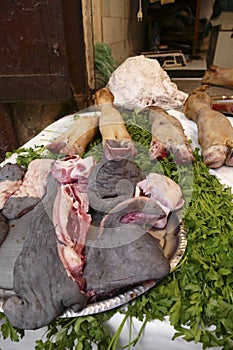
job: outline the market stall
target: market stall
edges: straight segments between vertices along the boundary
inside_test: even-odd
[[[196,124],[192,121],[188,120],[182,112],[175,110],[169,110],[169,114],[173,115],[181,122],[187,136],[192,141],[191,146],[196,153],[195,160],[191,167],[179,166],[174,171],[171,161],[166,170],[172,178],[176,174],[188,200],[188,207],[183,214],[182,219],[187,237],[187,247],[173,271],[156,286],[141,291],[140,295],[128,304],[129,299],[122,299],[116,303],[101,302],[102,310],[91,307],[87,309],[87,313],[65,313],[62,318],[54,320],[49,326],[48,339],[44,338],[45,343],[52,349],[58,348],[58,344],[64,344],[71,349],[77,338],[84,347],[90,342],[98,347],[113,349],[131,343],[132,348],[139,349],[154,349],[154,344],[159,347],[168,345],[170,349],[200,349],[204,346],[216,349],[230,349],[232,345],[232,222],[232,187],[233,171],[231,167],[223,166],[217,169],[207,169],[196,149],[199,148]],[[47,144],[67,130],[74,122],[78,115],[69,115],[52,124],[23,146],[24,150]],[[25,338],[22,342],[24,350],[28,339],[40,339],[46,328],[36,331],[27,331]],[[11,337],[16,341],[18,332],[3,321],[2,331],[4,337]],[[19,349],[21,342],[12,344],[7,341],[1,341],[5,349]],[[92,109],[78,112],[80,116],[90,116],[97,112]],[[5,162],[15,162],[20,155],[14,154]],[[37,349],[44,348],[42,340],[38,340]],[[125,111],[127,121],[132,120],[132,115]],[[134,121],[140,122],[140,113],[136,113]],[[232,125],[232,117],[227,117]],[[186,188],[184,179],[189,182]],[[0,247],[2,256],[4,246]],[[3,279],[4,271],[0,271]],[[175,340],[171,340],[175,333]]]
[[[154,343],[171,349],[232,348],[232,342],[232,183],[233,137],[232,118],[214,110],[205,86],[200,86],[189,95],[179,90],[156,61],[140,56],[129,59],[113,73],[107,86],[97,91],[94,97],[95,105],[57,120],[16,151],[7,155],[0,170],[0,225],[0,285],[1,329],[3,337],[17,342],[26,331],[26,338],[37,342],[35,349],[92,348],[115,350],[120,347],[154,349]],[[7,340],[5,345],[12,349]]]

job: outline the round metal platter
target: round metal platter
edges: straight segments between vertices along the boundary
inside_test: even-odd
[[[75,317],[95,314],[113,309],[124,305],[146,292],[156,285],[157,281],[147,281],[123,293],[108,299],[89,304],[79,312],[75,312],[68,308],[65,313],[59,317]],[[170,253],[170,272],[172,272],[179,263],[185,252],[187,244],[187,238],[184,226],[178,217],[178,213],[173,212],[171,218],[170,222],[163,231],[162,233],[154,232],[151,234],[158,239],[164,234],[166,234],[166,230],[170,232],[174,231],[175,242],[175,248],[174,245]],[[47,144],[51,138],[51,133],[53,137],[57,136],[67,129],[73,123],[74,115],[69,115],[55,122],[45,129],[37,136],[26,144],[25,147],[32,147],[36,145]],[[2,307],[5,300],[14,293],[12,289],[9,289],[0,285],[0,312],[4,312]],[[13,255],[15,256],[22,248],[20,244],[18,245],[19,239],[12,234],[13,238],[9,242],[10,247],[14,246],[16,250]],[[9,265],[8,270],[6,269],[6,275],[5,279],[7,280],[9,273],[9,269],[13,271],[14,258]],[[15,158],[14,155],[5,162],[15,162]],[[89,113],[84,113],[83,116],[89,115],[93,115],[93,111]],[[17,236],[19,232],[24,232],[24,230],[17,230]],[[11,280],[6,282],[8,284],[12,284]],[[16,225],[20,225],[18,221]],[[14,228],[10,230],[14,232]]]

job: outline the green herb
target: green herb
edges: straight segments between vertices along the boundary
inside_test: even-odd
[[[112,56],[111,49],[107,44],[101,42],[97,42],[95,45],[94,50],[94,60],[95,76],[97,84],[101,87],[105,86],[114,70],[118,67],[118,63],[116,62]]]
[[[49,158],[56,159],[61,157],[62,156],[53,153],[46,149],[46,147],[42,145],[38,146],[32,147],[27,148],[21,147],[11,152],[7,152],[6,155],[6,159],[8,159],[11,157],[16,157],[16,163],[27,168],[30,162],[34,160],[34,159],[43,158]]]
[[[197,149],[194,153],[195,159],[193,166],[179,166],[170,159],[151,164],[148,158],[148,150],[150,139],[147,127],[144,130],[145,117],[135,113],[132,121],[127,127],[138,148],[137,162],[146,173],[155,170],[172,178],[181,185],[187,203],[183,215],[183,219],[188,241],[186,253],[178,266],[168,276],[152,289],[127,305],[127,308],[108,311],[95,315],[64,319],[59,318],[50,323],[44,339],[37,341],[36,350],[47,350],[78,349],[87,350],[92,349],[95,344],[99,350],[113,350],[117,348],[121,333],[127,320],[132,327],[134,317],[142,322],[142,326],[137,337],[133,338],[129,331],[129,340],[124,348],[131,349],[136,344],[148,322],[154,320],[163,320],[167,315],[175,330],[174,338],[181,337],[188,342],[192,341],[202,343],[204,349],[217,346],[225,350],[233,349],[233,206],[233,196],[230,188],[223,186],[214,176],[210,175],[209,170],[203,162]],[[117,311],[124,315],[116,333],[112,333],[106,326],[106,321],[110,320]],[[17,333],[6,319],[1,327],[4,337]],[[101,145],[97,139],[92,155],[100,158],[102,150]],[[90,149],[86,155],[90,154]],[[3,320],[5,315],[1,315]]]
[[[1,331],[3,339],[11,338],[9,339],[14,342],[18,342],[24,336],[24,332],[23,330],[15,329],[3,313],[0,313],[1,327]]]

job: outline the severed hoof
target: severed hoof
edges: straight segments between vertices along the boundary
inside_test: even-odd
[[[206,150],[203,150],[202,155],[203,153],[203,160],[206,165],[211,168],[218,168],[224,164],[226,159],[226,151],[224,146],[222,145],[215,145],[210,147]]]
[[[233,166],[233,148],[228,148],[228,151],[227,152],[225,164],[228,166]]]

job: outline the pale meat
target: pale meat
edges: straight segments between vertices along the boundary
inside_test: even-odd
[[[102,137],[103,146],[105,157],[109,160],[119,160],[125,157],[127,158],[135,156],[137,152],[136,151],[134,144],[126,128],[122,117],[118,110],[113,106],[114,97],[108,88],[104,88],[97,91],[94,96],[96,105],[98,105],[101,111],[99,122],[99,127]]]
[[[228,166],[233,166],[233,127],[227,118],[220,112],[212,110],[211,106],[212,102],[211,97],[205,92],[206,86],[201,86],[193,91],[185,103],[185,110],[184,110],[186,117],[192,120],[197,124],[198,132],[198,141],[201,147],[203,158],[203,160],[208,167],[213,168],[217,168],[225,164]]]
[[[100,225],[100,232],[102,232],[103,227],[111,229],[111,227],[108,222],[110,216],[111,220],[111,225],[115,221],[125,224],[125,228],[127,227],[126,224],[133,224],[140,225],[144,228],[150,229],[151,227],[162,228],[166,226],[167,221],[167,217],[166,213],[160,204],[157,203],[153,198],[149,198],[145,196],[139,196],[128,199],[120,203],[104,217]]]
[[[184,204],[184,201],[182,195],[182,191],[179,185],[171,179],[164,175],[159,174],[155,173],[151,173],[146,176],[146,179],[140,181],[137,185],[143,192],[144,195],[148,196],[152,199],[156,201],[167,214],[170,212],[181,209]]]
[[[55,161],[52,168],[52,173],[55,178],[62,184],[70,183],[75,181],[79,181],[79,186],[82,178],[86,179],[89,175],[95,165],[95,161],[94,161],[93,157],[82,158],[78,155],[73,156],[65,158],[58,160]]]
[[[55,227],[57,239],[58,251],[59,256],[67,273],[79,286],[82,291],[85,287],[85,282],[82,276],[82,271],[84,263],[84,256],[81,254],[84,247],[87,233],[91,220],[91,215],[87,213],[85,200],[83,200],[82,195],[78,190],[74,184],[61,185],[54,202],[53,215],[53,223]],[[86,197],[85,193],[83,197]]]
[[[171,154],[173,155],[174,159],[177,163],[188,163],[194,161],[192,150],[185,134],[182,126],[179,120],[173,116],[167,113],[166,111],[159,107],[150,107],[148,110],[148,118],[151,125],[151,130],[152,138],[149,151],[150,160],[154,161],[162,159],[167,157]]]
[[[120,203],[107,214],[100,223],[100,233],[96,239],[92,241],[85,247],[86,263],[84,270],[84,276],[86,280],[86,285],[87,295],[91,301],[93,301],[115,295],[145,281],[160,280],[166,276],[170,270],[169,260],[164,257],[163,251],[160,246],[158,240],[147,233],[147,228],[161,220],[165,215],[163,211],[154,201],[145,197],[136,198],[136,197],[124,201]]]
[[[4,215],[7,219],[14,219],[19,217],[26,213],[27,211],[32,209],[41,199],[44,195],[46,190],[47,180],[48,176],[50,172],[53,161],[52,159],[34,159],[29,165],[21,184],[15,192],[9,197],[4,206],[2,211]]]
[[[59,153],[64,155],[71,156],[76,154],[81,155],[84,153],[87,146],[90,142],[92,142],[98,130],[98,116],[79,116],[68,130],[62,134],[50,143],[47,147],[49,150],[55,153]]]
[[[220,86],[233,88],[233,68],[225,68],[219,67],[215,65],[211,65],[209,69],[207,69],[202,79],[202,82],[205,84],[215,85]]]
[[[123,62],[112,74],[107,85],[107,86],[114,95],[114,103],[118,106],[124,107],[126,109],[141,109],[150,106],[158,106],[167,110],[170,109],[178,109],[182,107],[188,95],[178,89],[176,84],[172,82],[167,73],[162,68],[156,59],[149,59],[142,55],[130,57]]]
[[[20,166],[16,164],[7,163],[2,167],[0,169],[0,210],[2,209],[5,203],[12,194],[17,191],[21,184],[25,173],[25,169]]]

